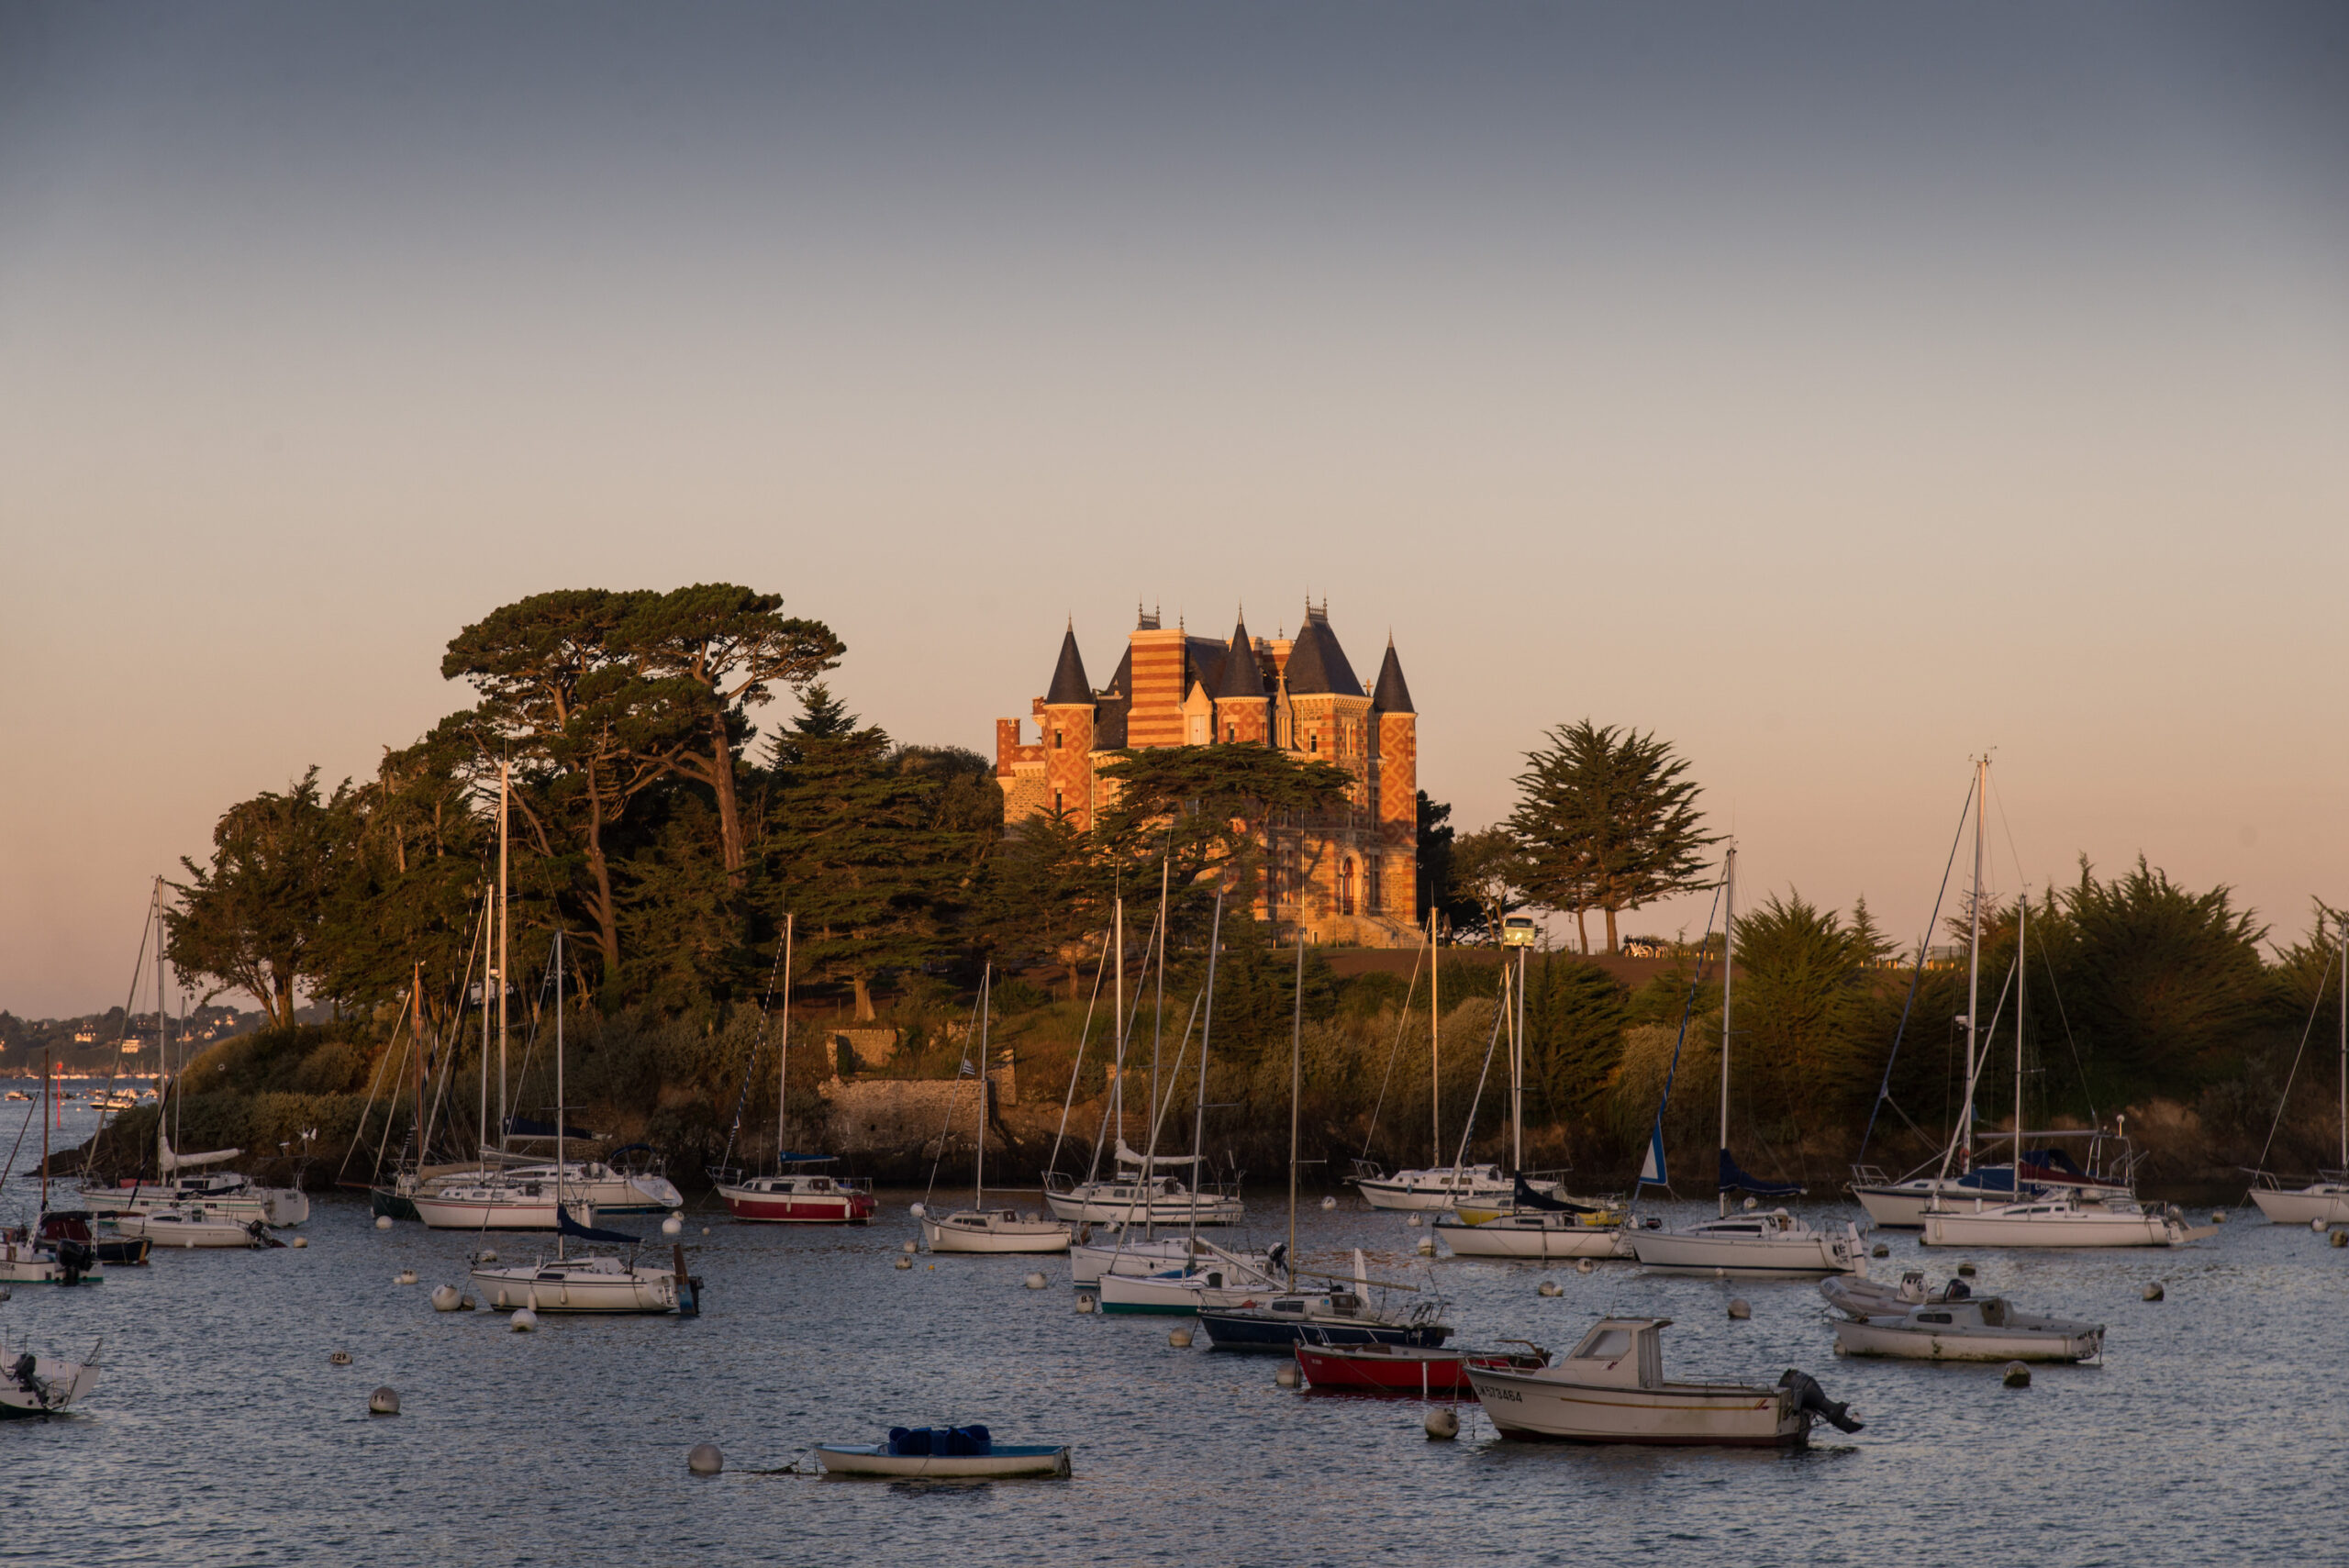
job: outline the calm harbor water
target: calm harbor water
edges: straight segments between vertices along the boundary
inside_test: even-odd
[[[863,1231],[742,1228],[696,1208],[687,1233],[708,1297],[700,1320],[551,1318],[528,1336],[489,1313],[434,1314],[431,1285],[462,1282],[469,1238],[406,1225],[378,1233],[361,1202],[320,1200],[301,1251],[174,1253],[83,1291],[20,1287],[0,1311],[9,1340],[74,1356],[104,1335],[104,1378],[81,1415],[0,1427],[1,1561],[99,1564],[865,1562],[1246,1563],[2018,1561],[2109,1564],[2342,1561],[2331,1506],[2349,1418],[2337,1379],[2349,1361],[2349,1251],[2237,1213],[2215,1238],[2176,1251],[1978,1255],[1980,1288],[2111,1326],[2104,1366],[2040,1369],[2030,1390],[2005,1390],[1996,1370],[1836,1361],[1818,1295],[1805,1283],[1714,1282],[1413,1257],[1419,1230],[1348,1200],[1300,1221],[1304,1246],[1334,1267],[1361,1244],[1381,1276],[1442,1285],[1463,1339],[1528,1338],[1562,1351],[1602,1311],[1669,1316],[1668,1371],[1767,1381],[1802,1366],[1869,1423],[1799,1453],[1596,1450],[1502,1443],[1475,1418],[1453,1444],[1424,1439],[1419,1405],[1282,1391],[1270,1359],[1170,1349],[1167,1320],[1078,1315],[1063,1260],[942,1258],[891,1266],[915,1228],[898,1192]],[[1072,1441],[1077,1473],[1067,1482],[898,1485],[771,1475],[813,1440],[875,1441],[889,1424],[980,1419],[1006,1441]],[[1938,1280],[1958,1261],[1893,1237],[1892,1273],[1921,1258]],[[726,1450],[725,1475],[690,1478],[685,1453],[704,1440]],[[401,1392],[403,1415],[372,1419],[365,1398],[381,1383]],[[1281,1198],[1251,1195],[1267,1240]],[[1752,1321],[1728,1320],[1732,1293],[1753,1301]],[[510,1262],[538,1243],[511,1237],[495,1243]],[[1859,1214],[1819,1203],[1814,1221]]]

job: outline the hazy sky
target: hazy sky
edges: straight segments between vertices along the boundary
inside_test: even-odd
[[[1975,751],[1994,745],[2013,837],[2031,879],[2145,854],[2193,885],[2229,881],[2284,933],[2301,930],[2310,894],[2349,903],[2349,10],[2337,6],[0,6],[0,1007],[53,1015],[120,1000],[151,874],[206,848],[221,807],[317,764],[340,778],[463,703],[436,674],[447,637],[493,606],[543,588],[734,580],[781,592],[849,642],[837,689],[896,735],[980,749],[1044,686],[1067,615],[1100,681],[1141,597],[1206,630],[1292,628],[1309,592],[1365,672],[1391,627],[1422,715],[1423,784],[1473,828],[1506,811],[1520,755],[1546,726],[1590,716],[1671,737],[1743,846],[1747,885],[1871,906],[1905,940],[1930,905]],[[1664,908],[1628,923],[1663,930],[1704,916]]]

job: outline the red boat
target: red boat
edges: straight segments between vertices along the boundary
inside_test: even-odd
[[[1481,1369],[1532,1371],[1547,1365],[1550,1357],[1545,1350],[1523,1341],[1525,1351],[1472,1351],[1379,1343],[1319,1346],[1298,1343],[1295,1354],[1309,1386],[1318,1389],[1424,1396],[1472,1393],[1465,1369],[1472,1364]]]
[[[860,1179],[799,1173],[751,1178],[737,1184],[721,1184],[717,1187],[735,1219],[748,1221],[818,1224],[865,1224],[876,1207],[867,1183]]]

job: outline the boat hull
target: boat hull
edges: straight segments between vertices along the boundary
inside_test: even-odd
[[[12,1378],[0,1378],[0,1419],[39,1419],[67,1412],[72,1403],[95,1391],[100,1368],[89,1364],[38,1362],[29,1380],[29,1386]]]
[[[2256,1188],[2249,1195],[2266,1218],[2273,1223],[2299,1226],[2321,1222],[2326,1226],[2349,1225],[2349,1187],[2320,1183],[2317,1186],[2293,1191]]]
[[[545,1268],[475,1269],[469,1275],[492,1309],[509,1311],[527,1307],[537,1313],[607,1314],[663,1314],[677,1311],[679,1301],[678,1281],[674,1273],[646,1270],[603,1272],[557,1267]]]
[[[1215,1227],[1238,1224],[1244,1215],[1244,1205],[1240,1199],[1209,1194],[1157,1197],[1149,1201],[1086,1197],[1081,1189],[1072,1192],[1049,1192],[1044,1198],[1057,1220],[1070,1224],[1119,1225],[1147,1225],[1167,1229],[1196,1225]]]
[[[19,1244],[11,1243],[0,1248],[0,1284],[97,1284],[103,1282],[103,1273],[97,1266],[78,1272],[72,1280],[52,1250],[29,1248]]]
[[[1204,1310],[1237,1310],[1275,1292],[1261,1283],[1249,1284],[1220,1266],[1187,1273],[1147,1275],[1107,1274],[1095,1282],[1101,1312],[1116,1315],[1195,1316]]]
[[[902,1479],[944,1479],[1065,1476],[1072,1474],[1071,1449],[1064,1445],[996,1445],[990,1453],[967,1455],[892,1455],[885,1445],[817,1445],[813,1449],[827,1473],[844,1476]]]
[[[1992,1209],[1980,1212],[1928,1213],[1923,1222],[1923,1246],[2014,1249],[2045,1249],[2172,1247],[2188,1239],[2184,1228],[2162,1216],[2125,1213],[2074,1216],[2062,1218],[2009,1217]]]
[[[926,1216],[921,1222],[925,1245],[932,1253],[988,1254],[1036,1254],[1066,1252],[1070,1244],[1070,1233],[1059,1224],[1040,1220],[998,1219],[995,1217],[955,1214],[941,1221]]]
[[[1203,1311],[1197,1316],[1210,1336],[1210,1350],[1290,1354],[1309,1337],[1314,1342],[1343,1346],[1378,1343],[1435,1349],[1450,1335],[1451,1328],[1443,1324],[1390,1325],[1352,1321],[1275,1319],[1243,1309]]]
[[[1072,1280],[1078,1288],[1088,1288],[1097,1284],[1106,1274],[1145,1275],[1197,1263],[1210,1264],[1221,1260],[1224,1252],[1201,1246],[1195,1253],[1186,1240],[1172,1239],[1117,1244],[1073,1242],[1069,1249]],[[1233,1253],[1250,1265],[1269,1273],[1270,1262],[1260,1254]]]
[[[1350,1349],[1298,1344],[1295,1355],[1310,1388],[1327,1391],[1426,1396],[1470,1392],[1467,1370],[1471,1363],[1497,1370],[1531,1370],[1543,1364],[1542,1355],[1501,1352],[1472,1355],[1466,1351],[1376,1345]]]
[[[1512,1217],[1506,1217],[1475,1225],[1439,1219],[1433,1229],[1453,1254],[1463,1257],[1514,1259],[1539,1261],[1630,1258],[1633,1252],[1620,1227],[1562,1226],[1512,1223]]]
[[[126,1213],[117,1219],[117,1228],[126,1238],[144,1238],[158,1249],[250,1249],[265,1244],[250,1229],[252,1222],[223,1218],[184,1218],[173,1214]]]
[[[1727,1238],[1689,1236],[1662,1230],[1635,1232],[1630,1244],[1641,1267],[1657,1272],[1692,1273],[1720,1277],[1804,1278],[1853,1271],[1857,1266],[1843,1238],[1818,1234],[1784,1238]]]
[[[2096,1327],[2077,1333],[1985,1330],[1964,1332],[1935,1331],[1901,1325],[1833,1319],[1838,1353],[1850,1356],[1947,1362],[2075,1362],[2094,1359],[2101,1353],[2103,1329]]]
[[[551,1192],[546,1196],[479,1199],[418,1195],[410,1200],[418,1218],[429,1228],[439,1229],[478,1229],[517,1231],[551,1231],[557,1228],[555,1201]],[[587,1225],[594,1225],[593,1211],[582,1214],[583,1206],[575,1202],[570,1204],[573,1218]]]
[[[1798,1447],[1806,1444],[1812,1418],[1786,1391],[1741,1385],[1667,1384],[1655,1388],[1590,1385],[1471,1365],[1466,1376],[1501,1437],[1524,1440],[1676,1446]]]
[[[744,1222],[824,1225],[863,1225],[869,1222],[876,1207],[872,1196],[860,1193],[769,1195],[740,1187],[720,1186],[718,1190],[734,1219]]]

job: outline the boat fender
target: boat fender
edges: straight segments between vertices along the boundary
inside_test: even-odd
[[[1855,1432],[1864,1429],[1864,1423],[1850,1415],[1846,1404],[1830,1400],[1815,1379],[1797,1369],[1787,1368],[1781,1375],[1777,1385],[1795,1394],[1797,1408],[1808,1410],[1844,1432]]]

